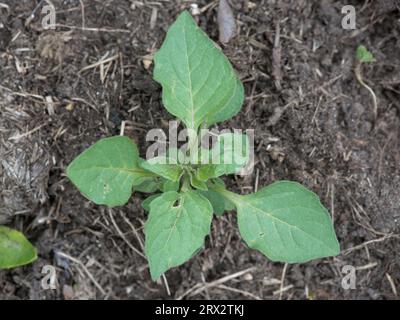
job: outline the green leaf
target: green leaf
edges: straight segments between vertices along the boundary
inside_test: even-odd
[[[196,174],[191,172],[190,175],[190,183],[192,186],[193,187],[200,190],[204,190],[204,191],[208,190],[207,184],[203,181],[199,180],[196,176]]]
[[[149,196],[144,200],[143,200],[141,204],[143,209],[147,211],[150,211],[150,205],[153,200],[161,196],[163,194],[156,194]]]
[[[170,28],[161,49],[155,55],[154,79],[160,83],[163,89],[162,98],[164,105],[169,112],[182,120],[188,128],[197,130],[200,124],[205,123],[209,125],[229,119],[239,111],[244,99],[244,89],[229,61],[213,42],[197,25],[189,13],[185,11],[179,15],[176,21]]]
[[[279,261],[291,263],[305,262],[313,259],[338,255],[340,248],[328,212],[321,204],[317,195],[295,182],[281,181],[272,184],[253,194],[241,196],[228,192],[221,191],[236,204],[238,215],[239,230],[243,238],[250,248],[257,249],[273,261]]]
[[[37,259],[37,251],[33,246],[26,238],[23,234],[17,231],[4,226],[0,226],[0,269],[5,269],[12,268],[20,266],[25,265],[34,261]]]
[[[215,186],[216,186],[223,189],[226,189],[226,186],[224,182],[221,178],[216,178],[212,180],[212,184],[213,182]],[[224,198],[225,202],[225,211],[231,211],[235,209],[235,206],[233,202],[226,198]],[[212,190],[211,188],[210,190]]]
[[[180,185],[179,181],[173,181],[164,179],[162,182],[161,189],[161,191],[165,192],[174,191],[178,191]]]
[[[218,177],[222,175],[233,174],[241,170],[248,163],[250,155],[249,144],[247,136],[243,134],[235,133],[225,133],[220,135],[219,135],[217,144],[210,150],[203,149],[202,152],[206,153],[206,159],[208,159],[209,164],[205,164],[200,167],[197,172],[197,177],[199,180],[206,181],[211,178]]]
[[[206,191],[200,190],[198,190],[199,193],[208,199],[211,204],[213,208],[213,211],[215,215],[220,216],[224,213],[225,209],[225,199],[220,194],[213,190],[210,189]]]
[[[173,160],[167,156],[163,155],[164,156],[159,156],[152,158],[148,160],[144,160],[140,162],[140,166],[144,169],[154,173],[164,178],[175,182],[179,181],[179,180],[183,173],[183,169],[181,165],[177,164],[175,160]]]
[[[225,211],[231,211],[235,209],[236,208],[233,202],[227,199],[225,199]]]
[[[148,178],[138,185],[133,186],[133,191],[135,191],[145,193],[152,193],[156,191],[160,188],[160,183],[157,179],[153,178]]]
[[[151,276],[153,280],[157,279],[167,270],[171,268],[182,264],[192,257],[195,252],[203,246],[205,236],[209,234],[212,217],[212,207],[208,200],[199,194],[193,191],[179,193],[171,191],[163,194],[159,197],[151,202],[149,218],[145,225],[144,229],[146,238],[145,243],[145,250],[149,263]]]
[[[210,202],[213,208],[213,211],[215,215],[220,216],[226,211],[230,211],[235,209],[235,205],[228,199],[222,196],[211,188],[210,188],[206,191],[198,190],[199,194],[200,193],[207,198]],[[225,184],[223,180],[219,178],[216,178],[212,180],[212,185],[216,186],[221,189],[226,189]]]
[[[116,136],[100,140],[82,153],[67,167],[67,175],[76,187],[90,200],[100,205],[115,206],[124,205],[129,199],[132,193],[132,187],[141,183],[147,178],[154,175],[138,167],[138,151],[137,147],[128,137],[122,136]]]
[[[373,55],[364,45],[361,45],[357,47],[356,55],[358,60],[363,63],[366,62],[374,62],[375,60],[374,56]]]

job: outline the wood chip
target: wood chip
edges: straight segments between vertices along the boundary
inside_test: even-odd
[[[224,44],[229,42],[236,34],[236,22],[231,8],[227,0],[220,0],[218,10],[218,15],[219,37],[219,41]]]
[[[281,66],[281,53],[280,32],[280,28],[279,21],[276,21],[276,28],[274,44],[272,55],[272,74],[274,79],[275,85],[278,91],[281,91],[282,87],[281,86],[282,77]]]
[[[157,20],[158,10],[158,9],[154,7],[152,10],[152,12],[150,20],[150,29],[153,30],[155,28]]]

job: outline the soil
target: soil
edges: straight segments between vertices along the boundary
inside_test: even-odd
[[[57,10],[55,30],[44,30],[41,25],[43,1],[22,1],[0,0],[0,223],[22,230],[38,248],[39,258],[34,264],[21,268],[0,271],[0,299],[379,299],[398,299],[400,283],[400,2],[392,0],[370,1],[240,0],[230,1],[238,26],[238,35],[221,48],[233,63],[245,86],[246,98],[241,113],[219,127],[255,129],[256,166],[253,174],[245,177],[227,177],[225,181],[231,190],[246,193],[280,179],[296,180],[315,191],[331,213],[342,250],[339,256],[301,264],[287,265],[272,262],[257,252],[248,249],[239,236],[234,211],[214,219],[211,235],[200,253],[185,264],[166,273],[165,281],[151,282],[146,261],[131,248],[142,251],[143,227],[147,215],[139,205],[144,195],[135,193],[128,205],[110,210],[87,201],[65,177],[65,169],[74,157],[101,137],[119,134],[122,120],[126,122],[125,133],[143,146],[147,130],[157,127],[165,128],[171,117],[162,106],[159,86],[152,78],[151,56],[160,46],[167,30],[181,10],[190,8],[192,2],[173,0],[138,1],[118,0],[51,0]],[[363,77],[377,95],[378,111],[375,117],[371,94],[358,83],[354,74],[356,46],[363,44],[373,52],[376,61],[362,66]],[[218,42],[217,1],[196,1],[202,12],[196,18],[199,24],[214,40]],[[344,30],[341,26],[343,4],[354,4],[357,14],[357,30]],[[41,288],[42,269],[47,264],[57,268],[57,285],[55,291]],[[345,264],[356,268],[356,287],[347,291],[342,285]],[[275,36],[279,27],[281,50],[274,50]],[[204,287],[218,279],[224,280]]]

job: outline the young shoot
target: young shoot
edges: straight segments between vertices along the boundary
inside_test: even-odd
[[[97,204],[112,207],[125,205],[133,192],[153,193],[143,203],[143,208],[150,212],[144,227],[145,239],[145,253],[149,263],[151,278],[156,280],[169,269],[185,263],[203,247],[205,238],[210,232],[213,214],[220,215],[227,211],[236,210],[239,230],[244,241],[251,248],[257,250],[272,260],[290,263],[299,263],[339,254],[340,249],[329,214],[315,194],[296,182],[288,181],[275,182],[252,194],[240,195],[227,190],[220,177],[240,172],[249,163],[250,145],[248,136],[237,132],[220,134],[212,148],[202,148],[198,138],[200,130],[229,119],[239,112],[244,100],[244,88],[230,62],[222,52],[197,25],[189,13],[184,11],[170,28],[161,47],[155,56],[154,79],[162,85],[162,101],[166,109],[184,124],[189,133],[188,151],[170,149],[164,154],[148,159],[141,159],[135,142],[125,136],[118,136],[102,139],[78,156],[67,168],[67,175],[84,196]]]
[[[355,69],[355,73],[357,80],[364,88],[368,90],[372,97],[373,105],[373,110],[375,119],[377,118],[378,108],[378,103],[377,98],[374,92],[371,87],[366,84],[363,79],[362,72],[362,64],[367,63],[373,62],[376,60],[375,59],[372,53],[363,45],[360,45],[357,47],[356,56],[357,59]]]

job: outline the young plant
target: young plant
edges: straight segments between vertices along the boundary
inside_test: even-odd
[[[328,213],[316,195],[296,182],[284,181],[276,182],[252,194],[240,195],[227,190],[219,176],[236,173],[247,165],[249,153],[249,144],[246,135],[235,133],[224,133],[219,136],[216,146],[208,150],[199,145],[198,132],[202,129],[230,118],[239,112],[244,99],[244,88],[226,57],[196,24],[188,12],[183,12],[169,30],[162,46],[155,56],[154,78],[162,85],[162,99],[166,109],[184,123],[189,133],[187,151],[170,149],[167,153],[148,160],[141,159],[136,145],[126,136],[118,136],[102,139],[78,156],[67,168],[68,177],[86,197],[97,204],[111,206],[125,205],[134,191],[157,193],[144,200],[143,207],[150,212],[144,228],[145,238],[145,253],[149,262],[151,277],[156,279],[169,269],[183,264],[201,249],[205,237],[209,234],[213,213],[219,215],[226,211],[236,209],[240,234],[249,247],[258,250],[272,260],[291,263],[304,262],[318,258],[338,255],[339,245]],[[196,154],[201,154],[200,162],[193,161]],[[232,162],[223,160],[235,158]]]
[[[372,98],[373,104],[373,109],[375,118],[377,117],[378,107],[378,103],[377,98],[374,92],[371,87],[366,84],[363,78],[361,68],[363,63],[368,63],[376,61],[372,53],[363,45],[359,45],[357,48],[356,53],[356,57],[357,59],[355,69],[355,74],[358,82],[366,89],[370,92]]]
[[[37,254],[36,250],[32,245],[25,237],[22,233],[4,226],[0,226],[0,269],[7,269],[22,266],[31,263],[37,259]]]

